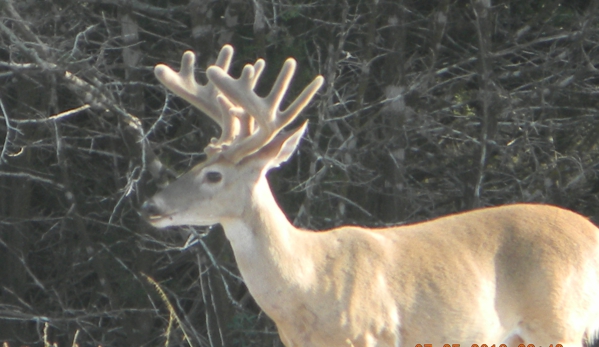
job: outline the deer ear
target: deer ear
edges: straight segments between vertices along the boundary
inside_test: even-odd
[[[297,147],[307,127],[307,120],[304,124],[297,128],[288,132],[280,133],[269,143],[258,151],[243,160],[253,163],[258,164],[263,167],[263,170],[267,171],[280,165],[289,159]]]

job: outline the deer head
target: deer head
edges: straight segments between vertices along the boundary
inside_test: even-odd
[[[141,206],[151,224],[157,227],[165,227],[175,225],[212,225],[228,219],[241,217],[244,207],[239,201],[246,201],[256,183],[267,171],[288,159],[296,148],[306,128],[307,122],[290,132],[282,132],[283,128],[292,122],[309,102],[323,83],[321,75],[315,78],[286,110],[281,111],[280,106],[296,67],[296,62],[291,58],[286,61],[267,97],[260,97],[253,91],[266,64],[261,58],[254,64],[245,66],[239,78],[235,79],[227,74],[233,53],[232,47],[227,45],[222,48],[215,64],[207,69],[208,84],[199,86],[194,77],[195,54],[188,51],[183,56],[179,73],[164,65],[155,66],[155,75],[171,91],[186,100],[212,118],[222,129],[221,136],[210,143],[205,149],[207,159],[169,185]]]

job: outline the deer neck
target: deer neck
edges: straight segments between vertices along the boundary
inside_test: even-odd
[[[307,257],[311,254],[303,249],[308,247],[309,233],[297,229],[288,220],[276,202],[265,177],[261,176],[257,184],[252,187],[248,187],[250,199],[241,217],[229,219],[221,222],[227,237],[231,243],[240,272],[245,281],[248,288],[260,305],[277,305],[273,299],[279,297],[284,300],[283,295],[290,295],[289,287],[300,290],[313,280],[312,260]],[[285,294],[280,288],[287,288]]]

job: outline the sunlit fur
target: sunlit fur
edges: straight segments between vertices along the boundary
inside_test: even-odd
[[[539,347],[581,346],[584,338],[596,337],[599,326],[599,232],[594,225],[578,214],[553,206],[522,204],[482,209],[410,225],[379,229],[350,226],[319,232],[298,229],[289,222],[271,192],[266,177],[268,171],[286,161],[297,147],[307,124],[287,133],[280,130],[294,120],[324,81],[317,76],[283,112],[278,109],[296,65],[292,58],[286,61],[270,93],[264,98],[257,96],[253,89],[265,65],[261,60],[245,67],[239,80],[227,75],[234,49],[224,46],[214,66],[207,68],[208,84],[197,85],[193,71],[194,54],[184,53],[179,73],[163,65],[156,67],[156,75],[169,89],[204,111],[223,127],[222,136],[207,148],[208,160],[181,177],[144,204],[143,209],[150,222],[157,227],[187,224],[196,225],[221,224],[232,246],[239,269],[250,292],[260,306],[276,323],[285,346],[354,347],[414,347],[418,344],[473,346],[477,345],[517,347],[521,344]]]
[[[260,306],[276,323],[286,346],[414,346],[425,343],[441,346],[446,343],[498,345],[502,342],[515,347],[519,344],[581,346],[584,336],[595,336],[599,322],[599,256],[597,228],[580,215],[552,206],[523,204],[484,209],[449,216],[422,223],[385,229],[343,227],[323,232],[315,232],[294,228],[277,205],[268,185],[265,171],[287,159],[299,141],[298,137],[280,143],[281,149],[268,148],[237,164],[218,158],[199,165],[150,200],[160,212],[149,220],[158,227],[183,224],[204,225],[221,223],[232,245],[239,268],[249,290]],[[208,171],[218,171],[224,176],[218,184],[206,182],[205,176]]]

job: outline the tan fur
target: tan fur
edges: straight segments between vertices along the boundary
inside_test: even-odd
[[[216,67],[208,68],[210,83],[198,87],[193,80],[193,54],[185,53],[182,71],[177,73],[162,65],[156,72],[169,88],[211,112],[223,124],[235,124],[249,117],[260,118],[259,131],[252,132],[249,125],[239,132],[232,128],[209,148],[209,158],[150,199],[143,208],[152,224],[158,227],[186,224],[199,225],[222,224],[233,249],[241,273],[249,290],[262,309],[275,321],[285,346],[354,347],[386,346],[414,347],[418,344],[431,344],[435,347],[456,343],[468,347],[474,344],[516,347],[521,343],[538,347],[581,346],[585,337],[594,337],[599,328],[599,258],[598,229],[584,217],[561,208],[544,205],[520,204],[482,209],[448,216],[417,224],[380,229],[347,226],[327,231],[317,232],[298,229],[289,222],[275,201],[266,178],[266,171],[286,161],[296,148],[306,125],[288,133],[278,133],[282,127],[278,122],[268,134],[266,120],[285,115],[285,122],[295,117],[316,91],[322,79],[316,79],[292,105],[303,105],[289,112],[277,110],[286,86],[277,82],[270,95],[276,95],[275,101],[257,97],[251,89],[258,78],[253,74],[264,67],[263,62],[245,68],[241,80],[233,80],[226,72],[233,50],[227,46],[222,50]],[[286,63],[287,68],[279,76],[279,81],[288,80],[294,64]],[[215,96],[219,91],[218,101],[222,118],[218,118]],[[236,150],[244,143],[254,144],[251,149]]]
[[[231,191],[237,192],[239,210],[220,220],[232,245],[241,273],[251,293],[261,307],[276,323],[286,346],[373,346],[414,346],[425,343],[441,346],[446,343],[498,345],[512,340],[543,347],[556,344],[580,346],[585,334],[593,335],[599,325],[599,282],[598,229],[579,214],[548,205],[521,204],[482,209],[448,216],[421,223],[384,229],[346,227],[320,232],[297,229],[289,223],[273,198],[263,173],[254,180],[235,184]],[[153,198],[164,203],[165,193]],[[194,210],[199,216],[203,211]]]

